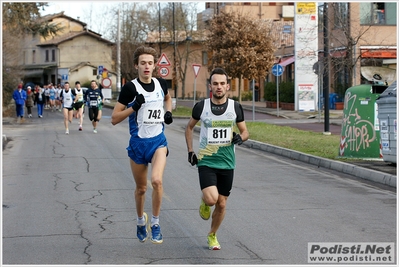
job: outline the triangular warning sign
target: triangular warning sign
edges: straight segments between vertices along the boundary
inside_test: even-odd
[[[197,77],[200,69],[201,67],[201,65],[197,64],[194,64],[192,65],[193,67],[194,72],[196,78]]]
[[[157,64],[159,66],[170,66],[171,64],[169,60],[165,54],[163,53],[160,58]]]

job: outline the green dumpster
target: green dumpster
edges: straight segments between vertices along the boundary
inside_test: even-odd
[[[382,151],[380,139],[380,132],[378,116],[378,107],[376,100],[379,96],[388,86],[384,85],[368,84],[364,84],[348,88],[345,93],[341,135],[338,156],[340,158],[374,159],[378,159],[382,160]]]

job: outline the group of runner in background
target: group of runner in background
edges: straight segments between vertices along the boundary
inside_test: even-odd
[[[72,89],[70,84],[66,81],[63,85],[59,84],[55,87],[52,83],[43,86],[43,88],[38,85],[31,91],[31,87],[27,86],[27,93],[22,89],[23,85],[21,83],[14,93],[17,106],[17,116],[19,121],[24,119],[23,105],[25,104],[28,110],[28,118],[32,118],[31,107],[37,104],[38,117],[43,119],[43,111],[47,110],[63,112],[64,118],[65,134],[69,134],[69,124],[72,123],[72,118],[75,118],[79,120],[79,131],[83,131],[83,122],[85,107],[87,105],[89,112],[89,117],[93,127],[93,132],[97,134],[97,125],[102,115],[102,108],[104,99],[96,81],[92,79],[90,88],[84,91],[79,81],[75,81],[75,88]],[[33,99],[32,104],[27,104],[31,93],[31,97]],[[22,105],[19,105],[19,98],[21,101]],[[23,91],[25,93],[18,93]]]

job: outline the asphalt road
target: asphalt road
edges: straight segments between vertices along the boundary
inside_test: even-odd
[[[248,264],[252,265],[307,264],[308,242],[397,242],[396,189],[377,185],[371,185],[351,176],[306,164],[257,150],[237,146],[237,165],[233,189],[227,204],[227,215],[217,235],[223,249],[219,251],[208,251],[206,237],[211,221],[203,221],[198,214],[200,194],[196,168],[189,165],[183,131],[186,119],[175,119],[174,123],[166,127],[170,151],[164,177],[164,195],[160,220],[164,238],[164,244],[155,245],[150,242],[140,243],[136,236],[136,215],[134,201],[134,184],[125,150],[129,136],[127,121],[115,126],[110,123],[111,110],[105,109],[97,134],[93,133],[86,116],[82,133],[78,131],[77,120],[73,122],[69,135],[65,135],[61,113],[46,111],[43,119],[34,118],[21,124],[3,124],[3,131],[10,139],[3,151],[2,209],[3,221],[2,264],[21,265],[25,264],[48,265],[126,264],[130,265],[153,264]],[[145,210],[151,215],[151,184],[146,199]],[[197,137],[193,146],[198,147]]]

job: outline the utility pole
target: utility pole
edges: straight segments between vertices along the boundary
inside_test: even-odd
[[[176,37],[175,20],[175,2],[172,3],[173,11],[173,32],[173,43],[174,49],[173,56],[174,60],[173,73],[173,82],[174,96],[177,100],[177,79],[176,62]]]
[[[120,5],[118,8],[118,13],[117,32],[117,62],[116,66],[117,70],[117,82],[116,80],[117,91],[120,92],[121,90],[121,72],[120,68],[121,62],[121,57],[120,38]]]
[[[324,104],[324,108],[325,112],[324,117],[324,133],[322,134],[328,135],[332,134],[331,133],[329,129],[329,86],[330,82],[329,77],[330,66],[329,61],[330,63],[329,56],[329,49],[328,26],[328,3],[324,2],[323,13],[323,30],[324,52],[324,67],[323,86]]]
[[[161,35],[161,11],[160,2],[158,2],[158,11],[159,27],[159,55],[163,54],[162,53],[162,49],[161,40],[162,40]]]

